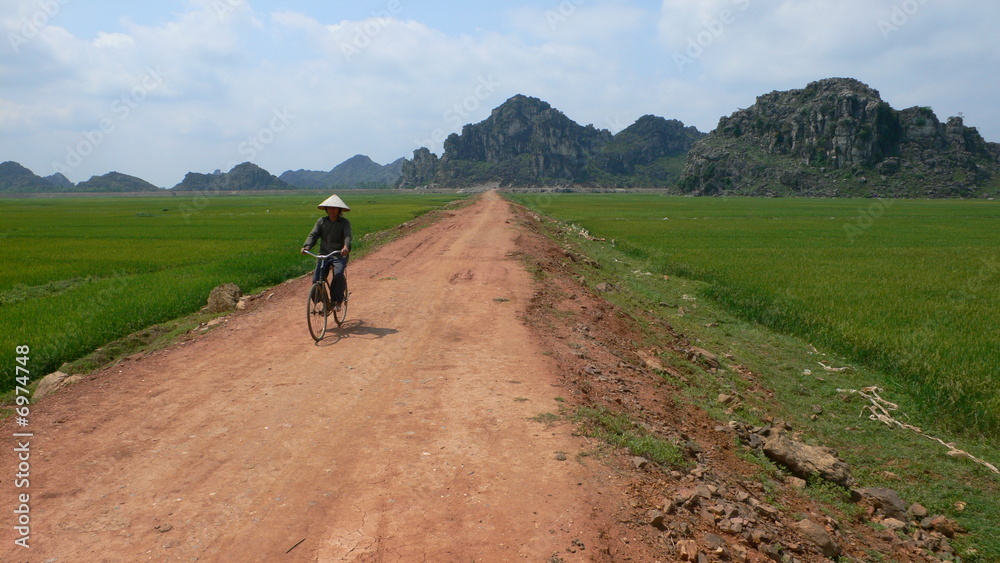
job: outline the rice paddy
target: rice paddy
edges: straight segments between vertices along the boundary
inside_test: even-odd
[[[593,236],[607,238],[625,255],[643,262],[650,272],[707,282],[702,296],[720,303],[739,316],[837,351],[855,362],[881,371],[898,390],[914,398],[922,411],[954,430],[1000,435],[1000,204],[990,201],[702,198],[666,197],[652,194],[522,194],[514,198],[541,212],[585,229]]]

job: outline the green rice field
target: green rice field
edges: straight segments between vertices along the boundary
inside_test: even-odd
[[[607,238],[628,257],[643,261],[650,272],[706,282],[702,296],[720,303],[739,316],[834,350],[859,364],[882,371],[890,383],[916,400],[921,410],[953,429],[1000,436],[1000,204],[992,201],[700,198],[667,197],[653,194],[520,194],[513,198],[542,213],[586,229],[593,236]]]
[[[172,196],[138,197],[0,199],[0,361],[7,366],[15,366],[15,348],[28,345],[32,378],[40,377],[106,343],[158,323],[189,314],[204,306],[210,290],[223,283],[236,283],[248,294],[311,271],[315,261],[297,252],[321,212],[315,206],[329,194],[241,196],[184,194]],[[356,255],[363,255],[367,247],[364,235],[393,227],[460,197],[452,194],[342,193],[350,207]],[[0,382],[0,392],[11,390],[15,379],[9,377]]]

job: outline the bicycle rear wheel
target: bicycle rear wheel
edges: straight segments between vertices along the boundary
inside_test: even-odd
[[[323,281],[318,281],[312,285],[309,294],[307,304],[307,322],[310,334],[315,341],[320,341],[324,336],[327,329],[328,317],[330,310],[329,294],[327,290],[326,285]]]
[[[347,315],[349,295],[348,287],[346,277],[343,282],[344,286],[344,298],[339,309],[333,310],[334,319],[338,327],[342,325],[345,320]]]

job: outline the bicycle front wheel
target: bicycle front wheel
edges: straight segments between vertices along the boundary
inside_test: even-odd
[[[329,295],[324,282],[320,281],[313,284],[310,290],[307,305],[307,322],[310,334],[315,341],[320,341],[324,336],[327,329],[328,317],[330,310],[330,306]]]
[[[349,295],[348,287],[346,277],[343,282],[344,294],[343,292],[344,297],[339,309],[333,310],[334,319],[338,327],[342,325],[345,320],[347,315]]]

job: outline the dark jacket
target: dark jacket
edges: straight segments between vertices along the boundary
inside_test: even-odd
[[[327,215],[318,220],[305,242],[303,246],[311,249],[318,240],[320,244],[320,254],[328,254],[334,251],[340,250],[346,246],[349,250],[351,249],[352,233],[350,221],[342,216],[332,222]]]

